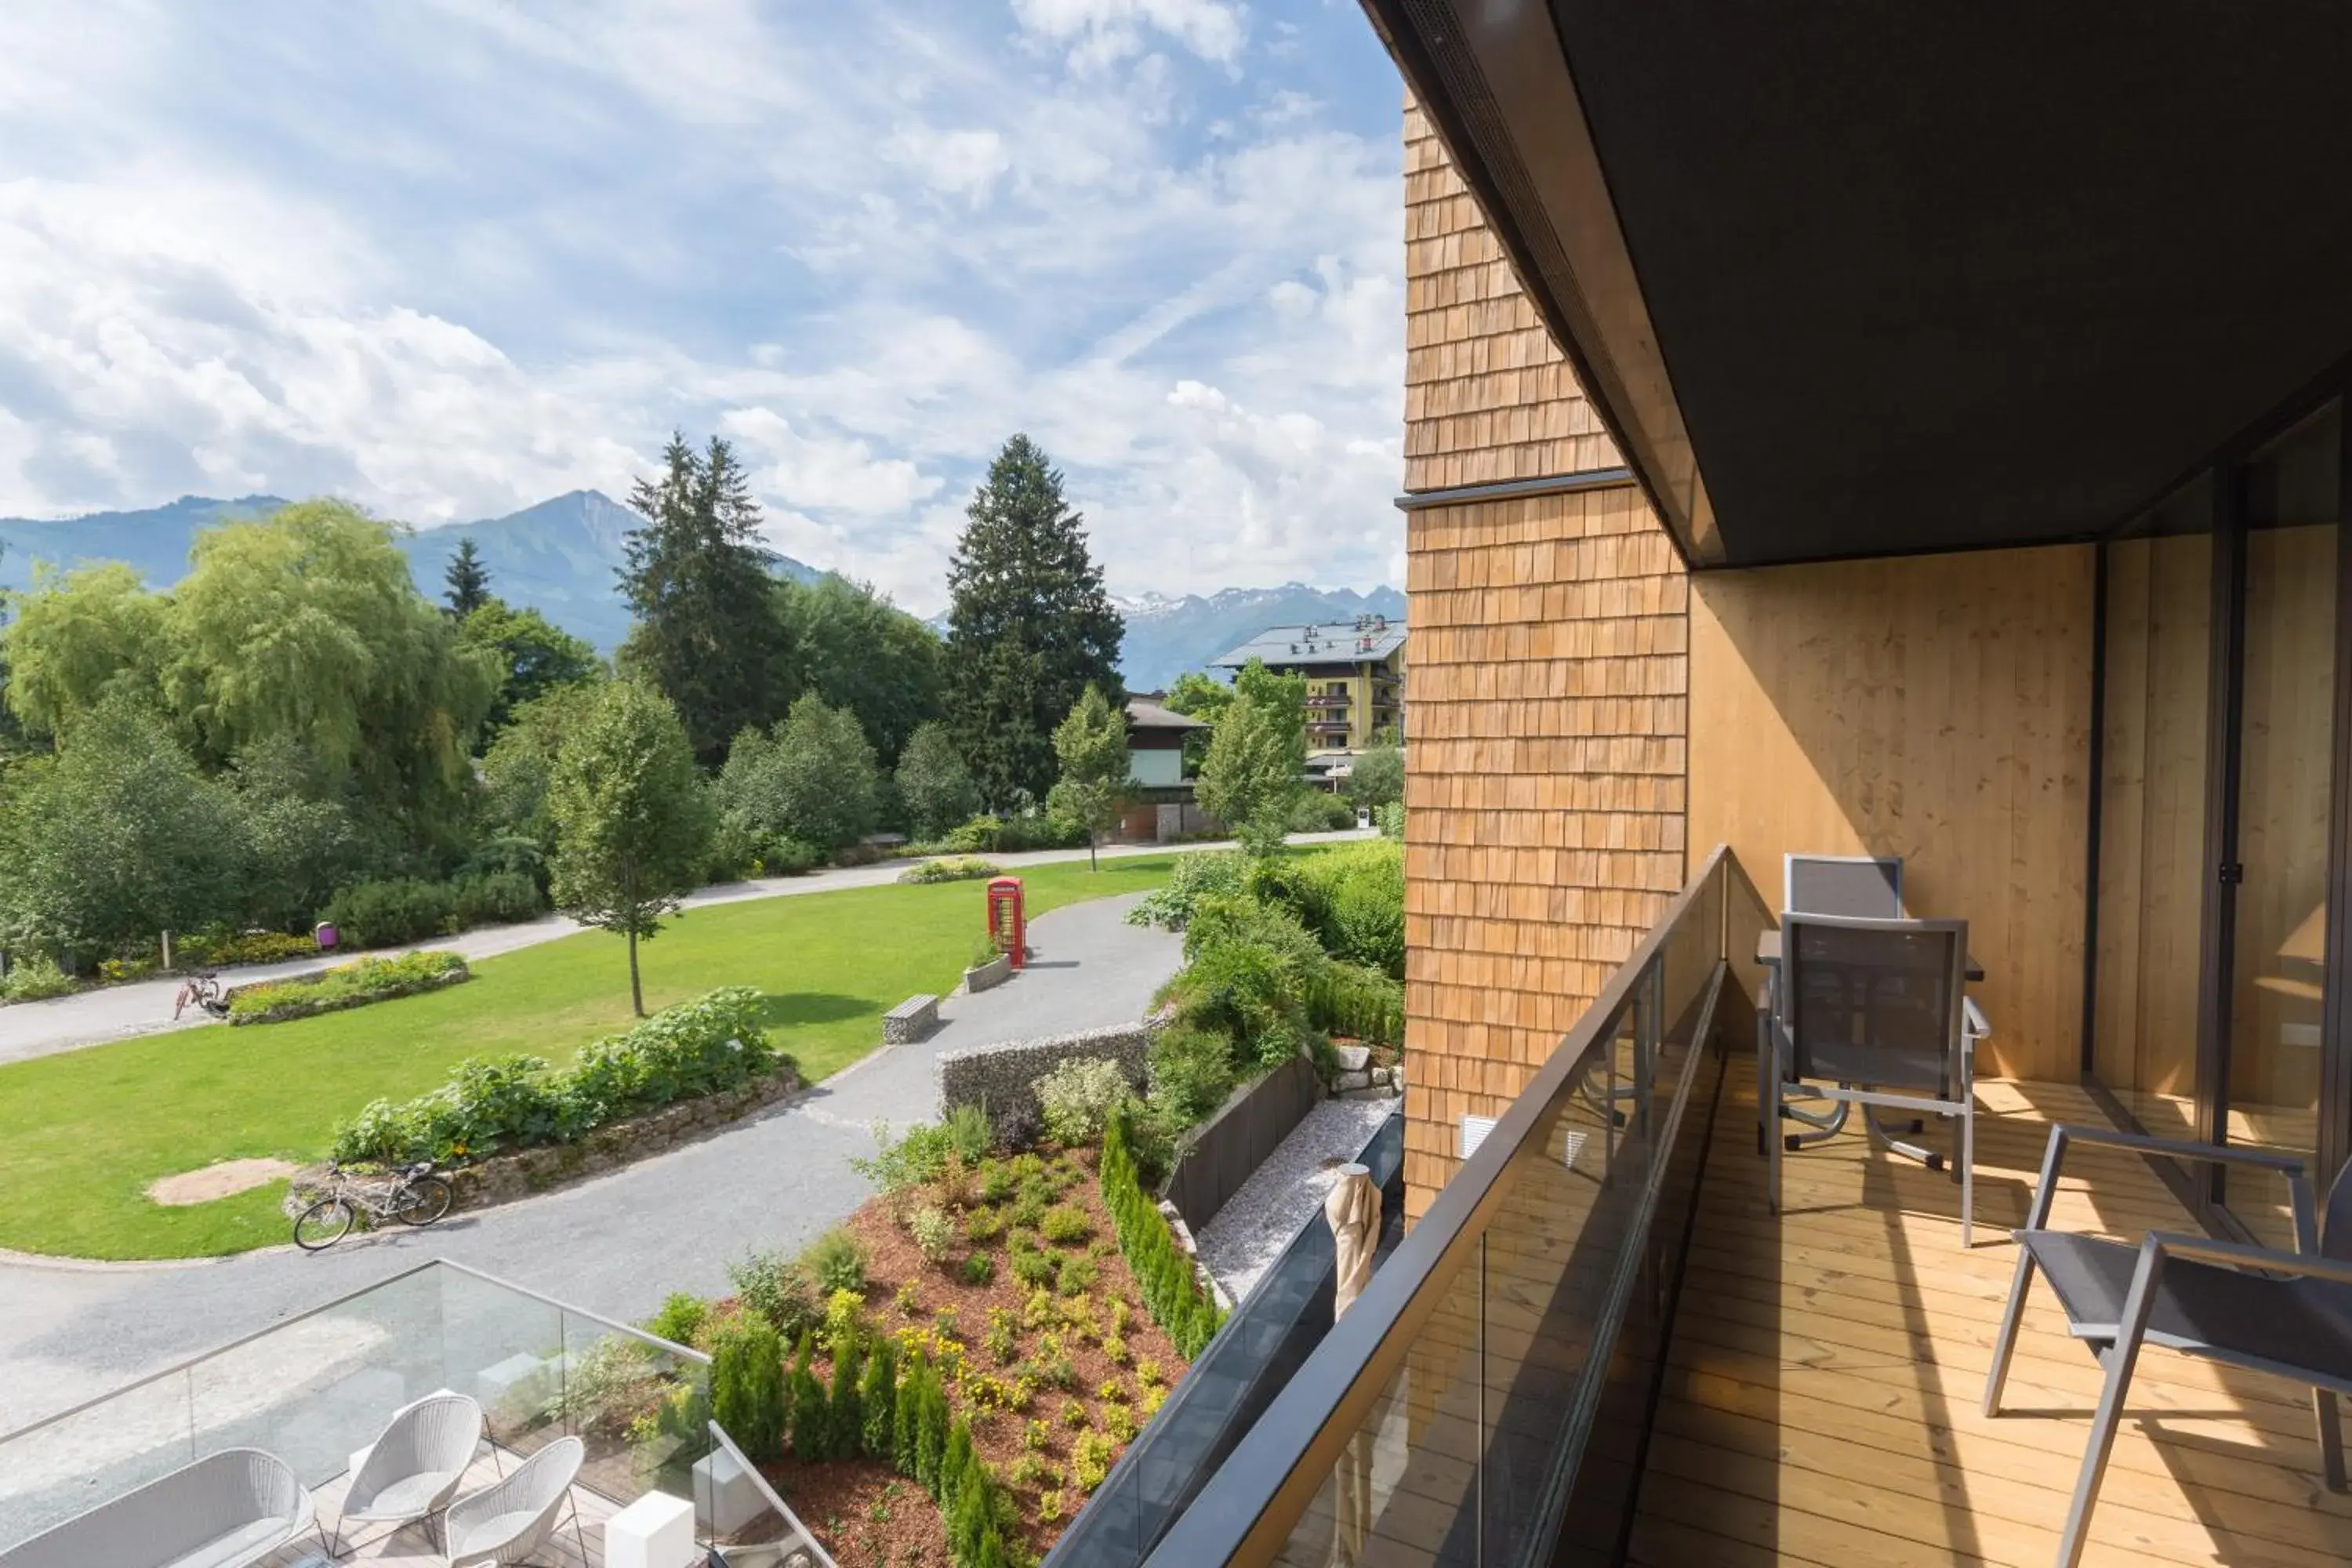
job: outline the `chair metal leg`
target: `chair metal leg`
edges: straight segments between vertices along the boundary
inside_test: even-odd
[[[1972,1095],[1959,1118],[1961,1212],[1961,1240],[1963,1250],[1972,1249],[1973,1209],[1973,1137],[1974,1108]]]
[[[1782,1141],[1776,1135],[1767,1137],[1769,1167],[1768,1183],[1768,1212],[1775,1216],[1780,1213],[1780,1191],[1782,1154]],[[1771,1131],[1777,1134],[1777,1126]]]
[[[2107,1373],[2063,1535],[2057,1560],[2058,1568],[2077,1568],[2086,1543],[2088,1522],[2119,1424],[2125,1398],[2139,1349],[2140,1336],[2135,1332],[2111,1345],[2103,1359]]]
[[[2347,1489],[2345,1453],[2335,1392],[2326,1389],[2314,1389],[2314,1403],[2325,1476],[2329,1489],[2340,1492]]]
[[[1769,1044],[1769,1015],[1760,1007],[1757,1014],[1757,1033],[1758,1155],[1765,1156],[1777,1131],[1778,1096],[1772,1068]]]
[[[1983,1412],[1988,1418],[2000,1415],[2000,1401],[2013,1352],[2024,1306],[2035,1268],[2032,1251],[2021,1245],[2012,1286],[1994,1347],[1983,1403]]]

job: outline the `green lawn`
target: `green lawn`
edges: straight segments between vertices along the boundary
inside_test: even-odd
[[[95,1258],[184,1258],[239,1251],[288,1240],[281,1183],[210,1204],[173,1208],[152,1204],[144,1191],[156,1178],[239,1157],[321,1158],[336,1124],[374,1097],[407,1098],[439,1085],[454,1063],[471,1056],[525,1051],[560,1061],[630,1022],[625,943],[604,932],[587,932],[478,963],[473,982],[439,992],[284,1024],[171,1032],[0,1068],[0,1247]],[[881,1013],[914,993],[949,991],[984,931],[980,882],[850,889],[690,910],[641,952],[649,1011],[726,984],[752,984],[766,993],[772,1037],[813,1080],[827,1077],[876,1047]],[[1150,889],[1166,879],[1169,856],[1028,868],[1023,873],[1031,916],[1081,900]]]

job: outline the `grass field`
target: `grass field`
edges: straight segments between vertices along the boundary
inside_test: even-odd
[[[439,1086],[456,1062],[475,1056],[528,1051],[559,1062],[630,1022],[625,943],[604,932],[586,932],[478,963],[467,985],[290,1023],[175,1031],[0,1067],[0,1247],[93,1258],[184,1258],[238,1251],[287,1240],[281,1183],[205,1205],[167,1208],[145,1195],[155,1179],[227,1159],[269,1155],[303,1162],[324,1156],[336,1125],[374,1097],[407,1098]],[[751,984],[765,993],[772,1040],[797,1058],[809,1079],[826,1078],[877,1047],[881,1013],[916,992],[947,993],[982,932],[979,883],[850,889],[692,909],[642,950],[646,1006],[654,1011],[723,984]],[[1031,916],[1076,900],[1150,889],[1166,879],[1170,857],[1030,867],[1023,873]]]

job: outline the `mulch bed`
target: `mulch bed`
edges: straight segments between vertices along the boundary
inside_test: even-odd
[[[1189,1365],[1147,1313],[1101,1201],[1096,1180],[1097,1150],[1079,1150],[1066,1156],[1076,1168],[1055,1202],[1083,1212],[1092,1226],[1088,1237],[1068,1244],[1038,1243],[1046,1253],[1090,1255],[1097,1267],[1097,1283],[1084,1294],[1106,1331],[1113,1298],[1125,1301],[1129,1311],[1127,1365],[1115,1363],[1098,1339],[1071,1327],[1015,1327],[1011,1358],[1002,1363],[982,1346],[992,1308],[1007,1310],[1020,1326],[1033,1290],[1013,1278],[1004,1235],[977,1245],[963,1239],[963,1219],[980,1205],[975,1184],[967,1184],[961,1206],[942,1203],[958,1223],[958,1239],[944,1265],[931,1265],[893,1215],[887,1197],[868,1200],[845,1226],[868,1248],[867,1322],[878,1333],[934,1327],[940,1309],[953,1309],[957,1333],[975,1370],[1012,1381],[1016,1367],[1035,1358],[1045,1334],[1057,1331],[1076,1375],[1070,1388],[1039,1385],[1025,1411],[979,1412],[950,1389],[950,1407],[971,1423],[976,1450],[1020,1500],[1023,1519],[1014,1537],[1041,1556],[1087,1500],[1076,1480],[1072,1452],[1082,1431],[1113,1436],[1113,1465],[1127,1445],[1107,1430],[1104,1386],[1115,1383],[1143,1426],[1137,1367],[1155,1362],[1171,1388]],[[866,1459],[809,1464],[790,1458],[762,1468],[777,1491],[844,1568],[946,1568],[950,1561],[940,1510],[918,1484]],[[1032,1452],[1024,1440],[1032,1419],[1045,1424],[1045,1447],[1034,1457],[1053,1474],[1024,1483],[1015,1469]],[[965,1258],[978,1250],[994,1258],[996,1273],[987,1284],[969,1284],[962,1274]],[[1040,1500],[1058,1489],[1063,1508],[1055,1521],[1041,1518]],[[901,1286],[912,1282],[918,1301],[911,1315],[898,1301]],[[1067,1407],[1074,1403],[1083,1414],[1083,1425],[1072,1426]],[[1038,1151],[1050,1163],[1058,1158],[1051,1149]],[[1078,1300],[1055,1294],[1055,1307]]]

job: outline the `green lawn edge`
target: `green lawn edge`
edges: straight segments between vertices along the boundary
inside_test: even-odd
[[[153,1181],[224,1160],[268,1156],[300,1162],[324,1156],[335,1125],[377,1096],[403,1099],[435,1089],[464,1058],[523,1051],[560,1061],[630,1023],[625,945],[604,932],[583,932],[477,963],[468,984],[268,1026],[170,1031],[0,1067],[0,1249],[116,1262],[229,1255],[289,1240],[280,1182],[210,1204],[167,1208],[146,1196]],[[817,1082],[878,1048],[880,1014],[914,993],[950,991],[985,928],[980,882],[836,889],[695,907],[642,950],[649,1011],[726,984],[752,984],[767,995],[770,1037]],[[1159,886],[1174,860],[1168,855],[1045,865],[1022,870],[1029,914]]]

